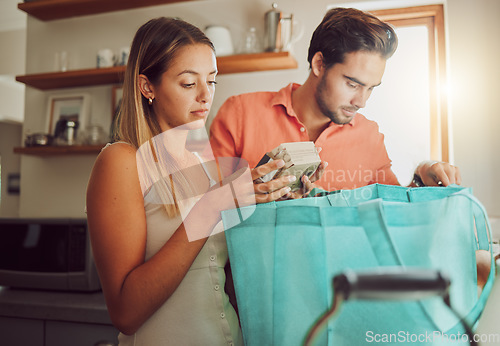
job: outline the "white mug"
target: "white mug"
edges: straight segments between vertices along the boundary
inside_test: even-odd
[[[234,52],[231,35],[229,30],[225,27],[216,25],[210,25],[205,28],[205,34],[212,42],[215,48],[217,57],[218,56],[232,55]]]
[[[130,53],[130,47],[126,46],[128,47],[124,47],[120,48],[117,60],[117,65],[118,65],[122,66],[127,64],[129,55]]]
[[[98,51],[97,56],[97,68],[101,68],[110,67],[114,66],[116,59],[115,55],[111,49],[102,49]]]

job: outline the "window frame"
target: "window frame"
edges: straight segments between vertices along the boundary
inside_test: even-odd
[[[429,36],[429,74],[430,130],[430,147],[431,149],[430,158],[434,160],[450,162],[449,141],[448,106],[446,87],[447,83],[446,52],[444,18],[444,9],[442,4],[437,5],[430,5],[392,9],[374,10],[369,12],[384,21],[396,27],[413,26],[422,25],[427,27]]]

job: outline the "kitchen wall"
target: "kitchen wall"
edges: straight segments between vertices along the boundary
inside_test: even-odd
[[[0,153],[1,179],[2,182],[0,190],[0,217],[18,217],[20,208],[20,195],[8,193],[8,175],[20,173],[20,163],[21,159],[19,155],[13,153],[13,147],[20,145],[22,140],[22,124],[24,117],[24,85],[15,81],[15,75],[25,74],[26,30],[22,28],[23,24],[17,19],[13,22],[5,23],[6,19],[2,18],[3,22],[0,24],[8,24],[8,29],[3,28],[0,32],[0,77]]]
[[[18,154],[13,153],[13,147],[21,142],[22,134],[22,125],[18,123],[1,121],[0,119],[0,159],[1,173],[0,182],[1,180],[0,189],[1,196],[0,199],[0,217],[16,217],[19,215],[20,197],[18,193],[9,193],[8,189],[9,181],[9,176],[13,174],[19,174],[20,170],[20,158]]]
[[[487,208],[490,216],[500,216],[500,203],[494,194],[500,191],[494,180],[494,169],[500,167],[500,160],[494,151],[500,147],[500,138],[494,135],[500,121],[494,112],[494,96],[500,93],[500,87],[497,82],[500,71],[494,60],[499,50],[497,39],[500,33],[500,2],[488,0],[476,0],[472,9],[469,0],[448,0],[445,7],[449,50],[449,70],[451,90],[450,99],[453,160],[462,170],[463,185],[472,186]],[[206,0],[180,3],[120,12],[46,22],[28,17],[26,73],[53,71],[55,53],[65,50],[69,53],[69,69],[91,68],[95,66],[95,53],[102,48],[110,48],[116,51],[121,47],[129,45],[133,35],[138,27],[149,19],[160,15],[181,17],[203,28],[210,24],[224,24],[232,30],[234,45],[238,47],[245,32],[250,26],[256,26],[262,35],[264,13],[270,9],[271,1],[219,0]],[[20,216],[84,217],[85,189],[95,156],[68,157],[64,156],[46,158],[23,155],[21,159],[21,185]],[[279,2],[280,9],[286,12],[293,12],[304,25],[304,36],[294,47],[294,53],[300,68],[293,70],[259,72],[219,76],[216,95],[211,114],[212,118],[225,99],[232,94],[261,90],[277,90],[291,81],[303,82],[308,75],[307,48],[311,34],[322,18],[328,6],[341,2],[321,0],[312,1],[284,0]],[[49,91],[45,93],[32,88],[26,90],[24,131],[36,132],[45,129],[47,95],[81,92],[91,93],[91,122],[108,128],[110,121],[111,86]],[[399,7],[403,1],[389,1]]]
[[[500,137],[497,133],[500,129],[500,113],[497,103],[500,92],[500,69],[498,61],[500,46],[498,39],[500,32],[500,1],[482,0],[471,2],[467,0],[450,0],[448,4],[447,20],[449,32],[449,88],[452,119],[453,143],[455,162],[461,169],[464,185],[472,186],[475,193],[486,207],[491,217],[500,217],[500,187],[497,179],[500,168]]]

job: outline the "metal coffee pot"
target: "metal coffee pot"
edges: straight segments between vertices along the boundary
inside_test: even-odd
[[[294,20],[293,14],[286,14],[277,9],[277,3],[272,3],[272,9],[265,13],[265,50],[267,51],[274,52],[289,51],[292,44],[299,40],[303,33],[303,28],[297,20]]]
[[[79,124],[78,120],[66,119],[60,119],[56,124],[55,132],[56,144],[61,145],[74,145],[75,143],[77,131]]]

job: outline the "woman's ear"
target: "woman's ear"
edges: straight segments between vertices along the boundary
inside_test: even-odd
[[[325,67],[323,61],[323,57],[322,53],[318,51],[314,55],[311,62],[311,69],[313,73],[316,77],[318,77]]]
[[[152,84],[146,76],[140,73],[138,83],[139,84],[139,88],[143,96],[147,99],[152,98],[150,99],[154,99],[154,89]]]

